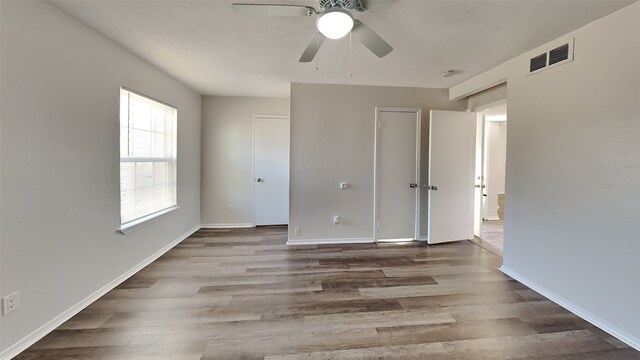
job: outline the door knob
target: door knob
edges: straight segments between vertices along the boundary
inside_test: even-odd
[[[261,182],[264,180],[262,178],[258,177],[257,179],[256,177],[256,182]]]
[[[412,183],[408,186],[411,188],[417,188],[418,186],[418,184],[414,183]]]

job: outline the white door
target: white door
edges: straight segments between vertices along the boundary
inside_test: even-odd
[[[475,189],[474,202],[474,235],[479,237],[481,236],[482,222],[483,194],[485,186],[484,181],[484,115],[477,113],[476,122],[475,158],[475,166],[474,185]]]
[[[289,212],[289,136],[290,132],[289,121],[288,117],[268,116],[255,116],[254,121],[254,167],[253,171],[254,219],[255,225],[265,225],[288,224]]]
[[[468,112],[442,111],[430,111],[429,146],[429,170],[428,243],[432,244],[473,238],[474,186],[475,164],[476,114]]]
[[[418,219],[419,179],[419,141],[421,109],[401,109],[377,108],[377,117],[376,146],[377,150],[376,161],[376,209],[377,227],[374,231],[376,240],[413,240],[417,238]]]

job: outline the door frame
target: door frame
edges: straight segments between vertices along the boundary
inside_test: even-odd
[[[373,211],[373,241],[378,244],[378,217],[379,213],[378,209],[379,191],[378,171],[380,126],[379,119],[381,112],[399,112],[416,114],[416,184],[418,184],[416,191],[415,223],[414,236],[413,241],[419,241],[420,223],[420,200],[421,188],[420,175],[421,161],[420,159],[421,147],[422,109],[415,107],[375,107],[374,132],[374,159],[373,200],[374,204]]]
[[[290,127],[290,115],[272,115],[254,114],[252,119],[252,123],[251,162],[251,177],[252,215],[252,227],[256,227],[256,213],[255,184],[255,150],[256,122],[259,119],[280,119],[289,121],[289,129]],[[291,146],[290,137],[289,138],[289,157],[288,161],[289,165],[289,180],[290,178],[290,171],[291,165],[290,150]],[[290,189],[290,179],[287,185]],[[289,209],[290,205],[288,202],[287,206]]]
[[[475,124],[481,126],[481,173],[480,186],[481,186],[479,195],[480,209],[478,214],[475,214],[475,204],[474,207],[474,222],[477,220],[476,215],[479,219],[480,224],[479,235],[475,235],[475,224],[474,227],[474,235],[481,239],[484,215],[484,191],[486,187],[486,179],[485,175],[486,169],[486,138],[485,140],[486,132],[486,122],[485,115],[483,113],[479,124]],[[507,99],[500,99],[492,102],[474,107],[467,110],[468,112],[472,112],[476,114],[498,107],[503,106],[508,104]]]

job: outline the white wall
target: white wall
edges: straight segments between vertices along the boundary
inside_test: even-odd
[[[486,147],[485,152],[486,159],[485,166],[485,181],[486,187],[485,192],[487,196],[484,199],[484,203],[483,218],[489,220],[499,220],[498,213],[498,194],[505,194],[505,188],[506,147],[506,135],[507,123],[503,121],[486,121],[485,126],[485,143]]]
[[[252,223],[252,188],[253,184],[252,173],[253,115],[289,115],[289,98],[224,97],[216,96],[203,96],[202,107],[202,224],[206,226],[245,225]],[[226,211],[229,204],[234,204],[234,212]]]
[[[19,289],[21,296],[21,309],[2,317],[0,349],[5,350],[129,270],[154,253],[200,224],[200,95],[46,2],[26,1],[15,2],[1,1],[1,128],[1,249],[1,292],[3,296]],[[178,108],[178,213],[127,235],[116,232],[120,225],[119,182],[119,86],[125,86],[173,105]]]
[[[508,81],[508,118],[507,185],[504,263],[505,271],[640,349],[640,283],[638,279],[640,272],[640,80],[640,43],[637,37],[640,32],[640,1],[544,46],[511,60],[450,90],[454,98],[504,78]],[[575,36],[575,61],[526,77],[529,58],[565,42]]]
[[[429,109],[465,111],[466,101],[450,102],[446,89],[403,88],[391,87],[305,84],[293,83],[291,91],[291,139],[290,240],[311,242],[329,240],[373,239],[373,184],[375,112],[375,106],[400,107],[418,107],[423,109],[422,160],[422,181],[426,181],[428,158],[427,149]],[[423,233],[426,228],[426,192],[422,191]],[[339,182],[348,182],[353,186],[347,190],[339,190]],[[339,213],[342,223],[334,226],[331,217]],[[301,236],[294,236],[294,227],[302,227]]]

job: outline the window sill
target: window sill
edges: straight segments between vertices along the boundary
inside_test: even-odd
[[[172,215],[181,208],[178,206],[175,206],[162,210],[141,218],[127,223],[122,225],[118,230],[121,234],[125,235],[153,223]]]

